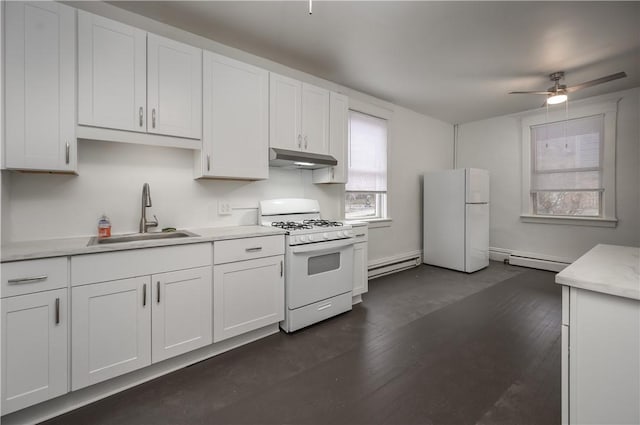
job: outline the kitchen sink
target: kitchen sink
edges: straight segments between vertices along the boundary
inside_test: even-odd
[[[174,239],[180,238],[195,237],[200,236],[198,235],[187,231],[181,230],[183,231],[167,232],[139,233],[101,238],[95,237],[91,238],[87,246],[120,243],[122,243],[155,240]]]

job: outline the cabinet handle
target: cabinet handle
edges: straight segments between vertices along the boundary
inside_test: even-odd
[[[331,172],[332,177],[330,178],[333,180],[335,180],[335,168],[332,167]]]
[[[160,303],[161,296],[160,295],[160,281],[157,281],[157,303]]]
[[[143,307],[147,306],[146,305],[147,299],[147,286],[145,283],[143,286]]]
[[[317,310],[317,311],[321,311],[332,307],[332,305],[333,304],[329,303],[318,307]]]
[[[364,237],[365,235],[365,233],[361,233],[363,234],[356,234],[355,237]]]
[[[248,252],[258,252],[262,250],[262,247],[253,247],[251,248],[246,248],[245,251]]]
[[[139,108],[139,126],[142,127],[143,125],[143,108],[141,105]]]
[[[207,171],[210,171],[210,154],[207,154],[206,160],[207,162]]]
[[[19,284],[32,283],[45,280],[49,277],[46,275],[42,275],[40,276],[29,277],[23,278],[9,279],[7,284]]]
[[[155,128],[156,126],[156,111],[154,107],[152,110],[152,128]]]
[[[65,158],[66,164],[69,164],[70,162],[70,146],[69,142],[66,142],[65,151]]]
[[[298,138],[298,147],[301,148],[302,146],[302,137],[299,133]]]
[[[305,149],[309,148],[308,147],[308,138],[305,134],[304,138],[305,144]]]
[[[280,275],[282,278],[283,274],[283,262],[281,259],[280,264]]]
[[[60,323],[60,299],[58,298],[56,298],[55,303],[55,323],[56,325]]]

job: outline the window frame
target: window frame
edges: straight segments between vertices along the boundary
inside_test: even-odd
[[[598,114],[552,122],[547,122],[542,124],[530,126],[530,133],[536,127],[555,124],[578,119],[586,119],[597,118],[599,122],[599,127],[600,138],[598,142],[599,157],[597,167],[586,167],[592,169],[581,168],[549,170],[538,170],[537,163],[536,147],[535,143],[530,143],[531,155],[531,177],[537,174],[551,174],[559,172],[568,173],[574,171],[598,171],[602,180],[603,169],[604,145],[604,114]],[[581,215],[559,214],[544,214],[538,213],[538,208],[537,199],[541,192],[546,192],[543,190],[535,190],[531,187],[529,195],[531,197],[532,209],[532,214],[537,216],[564,217],[572,217],[599,218],[603,218],[603,190],[601,189],[596,191],[587,189],[583,190],[571,189],[569,188],[554,190],[550,192],[597,192],[598,202],[598,211],[597,215]],[[602,188],[602,183],[599,187]]]
[[[522,144],[522,157],[521,218],[521,222],[537,223],[582,225],[602,227],[615,227],[617,223],[615,196],[616,192],[615,181],[616,165],[615,161],[617,106],[619,99],[594,103],[574,102],[567,106],[563,105],[559,107],[549,108],[548,112],[538,112],[521,118]],[[534,199],[531,186],[533,145],[531,138],[531,127],[538,125],[573,119],[583,118],[596,115],[603,115],[603,133],[601,150],[602,182],[603,190],[600,194],[600,216],[541,215],[535,213]]]
[[[391,170],[390,167],[391,162],[390,147],[392,136],[391,132],[393,111],[383,107],[360,101],[350,97],[348,111],[352,111],[372,116],[373,117],[385,120],[387,123],[387,139],[386,148],[387,168],[386,172],[387,184],[387,188],[386,192],[379,192],[382,194],[380,202],[383,210],[381,217],[361,218],[346,217],[346,197],[348,193],[358,193],[352,192],[346,190],[346,184],[342,201],[342,213],[346,221],[350,220],[366,222],[369,224],[369,228],[386,227],[391,226],[392,222],[390,207]],[[350,160],[349,156],[350,152],[349,146],[350,142],[350,133],[347,142],[347,177]]]

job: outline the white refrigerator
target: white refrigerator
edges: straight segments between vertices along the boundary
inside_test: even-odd
[[[423,210],[424,214],[423,227],[423,263],[470,273],[489,266],[489,174],[487,170],[467,168],[426,173],[423,182]]]

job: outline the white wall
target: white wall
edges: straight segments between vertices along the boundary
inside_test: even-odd
[[[524,223],[520,221],[521,207],[521,158],[522,151],[520,118],[516,116],[503,116],[460,125],[457,152],[457,167],[474,167],[488,169],[491,176],[491,194],[490,245],[497,248],[521,251],[563,258],[572,261],[599,243],[640,246],[640,134],[639,130],[640,114],[640,88],[619,93],[620,101],[618,110],[616,154],[616,197],[618,226],[613,228],[550,224]],[[583,102],[597,101],[608,95],[590,99]]]
[[[149,212],[158,216],[161,227],[210,227],[243,224],[256,224],[258,200],[285,197],[312,197],[320,200],[323,209],[329,209],[333,198],[339,196],[337,187],[311,185],[310,171],[290,170],[271,168],[269,180],[253,182],[213,180],[193,180],[193,151],[186,150],[104,142],[80,141],[78,150],[79,176],[3,172],[4,194],[3,235],[6,241],[15,241],[91,235],[96,233],[97,219],[104,211],[111,219],[114,233],[137,232],[141,211],[141,190],[144,182],[150,183],[153,206]],[[217,213],[219,200],[229,201],[234,211],[231,216],[221,216]]]
[[[453,161],[453,126],[400,107],[395,107],[389,128],[388,168],[389,172],[388,191],[388,207],[392,221],[390,226],[371,229],[369,233],[369,261],[373,262],[390,257],[414,252],[422,249],[422,174],[427,171],[451,168]]]

